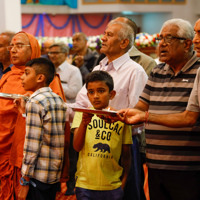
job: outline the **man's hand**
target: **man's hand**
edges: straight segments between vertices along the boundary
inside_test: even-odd
[[[118,116],[119,115],[113,114],[109,115],[97,115],[98,117],[102,119],[107,123],[113,123],[121,120],[120,119]],[[115,111],[117,110],[111,107],[110,107],[105,108],[109,111]]]
[[[127,124],[137,124],[143,122],[145,122],[146,118],[145,120],[145,112],[135,109],[131,109],[127,108],[129,109],[123,109],[118,111],[118,114],[117,114],[120,120],[121,121]]]
[[[18,98],[20,99],[16,99],[12,102],[14,102],[14,107],[16,107],[19,111],[21,114],[25,113],[25,100],[22,98]]]
[[[25,185],[27,186],[22,186],[20,191],[19,192],[18,196],[18,200],[26,200],[26,198],[28,194],[29,189],[29,185]]]
[[[76,55],[74,59],[75,64],[79,69],[84,63],[84,56],[80,55]]]

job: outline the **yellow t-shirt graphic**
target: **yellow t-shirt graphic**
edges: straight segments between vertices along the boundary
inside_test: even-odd
[[[77,166],[76,179],[76,187],[79,187],[92,190],[112,190],[121,187],[121,182],[120,178],[124,169],[119,165],[119,161],[121,154],[122,148],[122,144],[132,144],[132,137],[131,126],[125,124],[119,121],[111,124],[105,123],[105,121],[94,115],[91,121],[88,125],[85,137],[85,141],[84,145],[82,149],[79,153],[79,158]],[[72,128],[78,128],[81,122],[82,118],[82,113],[77,112],[75,115],[72,126]]]

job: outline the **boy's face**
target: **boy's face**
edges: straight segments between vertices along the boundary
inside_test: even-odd
[[[38,75],[36,75],[35,69],[32,67],[28,67],[28,65],[25,69],[25,71],[23,75],[21,76],[22,84],[22,85],[26,91],[33,91],[33,92],[37,90],[38,88],[37,89],[38,85],[37,81],[38,79]]]
[[[87,94],[89,99],[91,103],[95,109],[103,109],[109,106],[109,100],[113,99],[115,95],[115,91],[113,89],[110,93],[109,91],[109,87],[108,87],[105,82],[101,81],[96,81],[92,82],[89,82],[87,88]]]

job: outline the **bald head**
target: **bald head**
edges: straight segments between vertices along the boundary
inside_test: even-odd
[[[82,32],[77,32],[72,36],[74,37],[78,37],[86,41],[87,41],[87,36]]]
[[[87,38],[85,34],[81,32],[78,32],[74,34],[72,38],[73,44],[73,49],[77,54],[81,54],[82,52],[86,52],[87,46]]]
[[[43,44],[44,54],[48,54],[49,50],[49,47],[54,44],[54,40],[52,39],[49,39],[45,40]]]
[[[8,32],[4,32],[0,33],[0,62],[3,64],[4,70],[11,64],[10,59],[10,55],[8,49],[7,51],[7,46],[9,46],[12,39],[15,34],[14,32],[6,31]]]

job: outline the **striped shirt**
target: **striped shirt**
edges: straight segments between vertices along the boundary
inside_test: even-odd
[[[64,157],[64,138],[65,118],[66,108],[65,104],[61,98],[57,94],[53,93],[49,87],[43,87],[33,93],[30,98],[26,105],[26,134],[24,146],[24,156],[22,166],[22,175],[27,177],[34,178],[42,182],[51,184],[59,181]]]
[[[146,148],[147,163],[150,168],[160,169],[177,170],[200,170],[200,127],[172,128],[160,125],[152,124],[146,125],[145,131],[147,147]],[[177,75],[175,75],[172,69],[166,64],[161,64],[154,68],[151,74],[143,92],[141,96],[140,95],[140,100],[148,104],[149,106],[149,112],[159,114],[179,113],[186,109],[187,104],[194,82],[197,70],[200,66],[200,62],[194,54],[193,56],[185,65]]]

